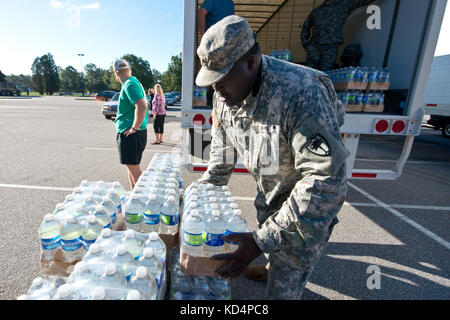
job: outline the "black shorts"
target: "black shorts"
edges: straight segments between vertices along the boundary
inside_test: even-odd
[[[165,115],[156,115],[156,118],[154,118],[154,132],[159,134],[163,134],[164,133],[164,129]]]
[[[120,163],[124,165],[139,165],[141,161],[143,152],[145,149],[147,142],[147,130],[142,130],[137,132],[126,137],[124,133],[117,134],[116,140],[118,148],[120,160]]]

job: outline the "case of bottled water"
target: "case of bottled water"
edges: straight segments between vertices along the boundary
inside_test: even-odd
[[[173,262],[170,268],[171,283],[170,290],[170,300],[227,300],[231,299],[231,285],[229,280],[224,280],[217,277],[211,277],[191,275],[186,274],[181,270],[180,261],[180,251],[174,249],[171,253]]]

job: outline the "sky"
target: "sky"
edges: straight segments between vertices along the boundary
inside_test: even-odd
[[[31,74],[31,66],[35,58],[50,52],[58,66],[64,68],[70,65],[79,70],[88,63],[93,63],[97,66],[105,69],[109,67],[115,59],[129,53],[134,54],[149,61],[151,68],[162,72],[166,71],[171,57],[182,52],[183,30],[183,0],[18,0],[0,0],[1,13],[0,18],[0,70],[5,74]],[[448,3],[435,56],[450,54],[450,5]],[[83,59],[77,54],[84,54]]]
[[[0,70],[5,74],[31,74],[31,66],[35,58],[50,52],[58,66],[64,68],[70,65],[79,70],[88,63],[92,63],[104,69],[109,68],[114,60],[128,53],[132,53],[149,61],[151,68],[163,72],[167,70],[171,57],[182,53],[183,31],[183,0],[26,0],[0,0],[1,13],[0,18]],[[78,54],[85,54],[82,59]]]

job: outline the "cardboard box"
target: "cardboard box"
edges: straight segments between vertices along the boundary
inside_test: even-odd
[[[368,83],[366,82],[334,82],[333,85],[336,91],[353,90],[366,90],[367,88]]]
[[[363,105],[359,105],[349,104],[348,105],[344,105],[346,112],[362,112],[363,110]]]
[[[183,252],[180,247],[180,267],[182,272],[188,275],[206,276],[213,277],[217,277],[215,270],[227,262],[223,260],[213,260],[207,257],[195,257],[187,254]]]
[[[62,248],[58,248],[55,254],[55,260],[50,261],[45,259],[44,255],[41,252],[40,261],[41,276],[52,277],[57,276],[64,277],[68,277],[73,270],[75,265],[82,259],[79,259],[70,263],[64,261]]]
[[[379,113],[384,111],[384,104],[382,105],[363,105],[363,112],[370,112]]]
[[[389,90],[390,84],[389,82],[370,82],[369,84],[368,82],[367,90],[376,91],[384,91]]]

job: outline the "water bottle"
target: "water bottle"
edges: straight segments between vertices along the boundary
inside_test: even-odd
[[[141,300],[141,295],[139,291],[137,290],[131,290],[127,295],[126,300]]]
[[[59,217],[59,215],[63,215],[65,211],[65,205],[62,203],[58,203],[60,204],[57,204],[54,211],[53,210],[53,214],[55,217]]]
[[[121,201],[118,195],[113,192],[109,192],[106,196],[102,198],[102,202],[100,202],[100,206],[103,206],[107,211],[110,215],[111,227],[115,226],[117,222],[117,215],[121,215],[122,205],[121,206]]]
[[[226,235],[230,234],[247,233],[248,229],[247,224],[245,220],[242,216],[242,214],[241,210],[234,210],[233,214],[227,222],[226,225]],[[227,242],[226,245],[226,251],[229,252],[233,252],[238,249],[238,243],[232,242]]]
[[[132,229],[138,231],[140,231],[144,208],[144,205],[138,197],[133,196],[127,203],[125,206],[125,224],[127,227],[127,229]]]
[[[216,278],[210,277],[212,278],[208,278],[208,283],[209,291],[210,295],[219,299],[224,299],[228,300],[231,299],[231,288],[229,283],[228,280],[217,278]]]
[[[136,261],[138,259],[141,253],[142,249],[142,242],[139,238],[134,230],[126,230],[123,237],[122,236],[121,242],[125,247],[127,250],[133,257]]]
[[[109,300],[106,295],[106,289],[103,287],[95,287],[92,291],[91,296],[89,300]]]
[[[84,209],[90,214],[94,212],[95,208],[100,202],[102,197],[100,195],[97,197],[90,195],[86,197],[85,198],[83,204]]]
[[[107,263],[105,266],[104,272],[102,276],[101,277],[101,282],[105,287],[110,288],[122,288],[127,287],[127,281],[125,277],[117,270],[117,267],[115,263]]]
[[[214,255],[224,253],[224,244],[225,246],[224,240],[220,237],[225,234],[226,230],[226,226],[225,222],[221,219],[219,210],[214,210],[208,218],[205,223],[205,227],[206,237],[204,251],[206,256],[210,257]]]
[[[192,294],[205,297],[209,294],[209,289],[206,277],[202,276],[193,276],[192,279],[192,286],[191,288]]]
[[[138,261],[138,265],[146,267],[149,273],[149,276],[154,280],[156,285],[158,289],[161,288],[163,279],[163,265],[161,261],[154,253],[153,248],[145,248],[142,255]]]
[[[146,248],[152,248],[155,256],[160,260],[163,266],[165,265],[166,255],[166,246],[165,244],[159,236],[157,232],[151,232],[148,237],[144,244],[144,252]]]
[[[160,215],[160,223],[161,221],[160,229],[160,233],[173,235],[178,232],[179,208],[178,203],[174,197],[170,196],[164,204],[163,204]]]
[[[86,262],[88,267],[92,272],[92,273],[98,277],[99,277],[103,274],[104,270],[104,266],[109,257],[101,248],[97,243],[95,243],[90,246],[89,250],[85,256],[84,256],[82,261]]]
[[[88,268],[88,265],[86,261],[79,261],[75,266],[72,272],[68,278],[67,281],[68,284],[75,284],[78,286],[90,286],[94,282],[95,276],[93,272]]]
[[[144,226],[143,231],[146,233],[154,232],[159,230],[160,216],[161,209],[161,205],[156,196],[157,195],[151,195],[149,196],[149,200],[146,204],[145,206],[144,217]]]
[[[61,225],[57,219],[55,219],[55,216],[51,214],[44,215],[44,219],[40,226],[38,230],[41,246],[42,252],[45,260],[51,261],[55,261],[55,254],[60,246],[61,244],[60,232],[61,230]]]
[[[119,242],[115,237],[113,234],[111,229],[107,228],[102,230],[99,237],[96,242],[96,243],[100,248],[106,255],[112,255],[116,248],[119,243]]]
[[[66,284],[64,284],[59,287],[56,294],[53,298],[53,300],[79,300],[79,295],[73,290],[72,289],[70,285]]]
[[[104,228],[111,228],[111,216],[110,211],[108,211],[105,207],[101,205],[97,205],[93,214],[93,215],[103,227]]]
[[[50,300],[53,295],[55,294],[56,290],[56,288],[51,282],[40,277],[34,279],[31,286],[27,292],[26,296],[27,296],[26,300]]]
[[[117,247],[116,253],[112,256],[110,262],[115,263],[120,273],[125,277],[126,281],[130,281],[129,280],[135,271],[136,267],[135,261],[133,256],[128,252],[126,247],[124,247],[126,246],[122,244]]]
[[[85,250],[89,250],[90,245],[94,243],[100,235],[103,229],[103,225],[99,222],[95,216],[92,215],[87,217],[87,223],[82,226],[82,234],[81,236]]]
[[[138,290],[143,293],[142,299],[146,300],[156,300],[157,292],[157,286],[154,278],[149,275],[148,269],[144,266],[139,266],[136,270],[135,274],[133,276],[130,280],[129,285],[130,287]]]
[[[203,220],[199,214],[197,209],[192,209],[190,215],[185,219],[183,223],[182,234],[182,241],[181,245],[182,251],[186,254],[199,257],[203,256],[204,245],[205,239],[205,232],[204,234],[205,226]]]
[[[171,280],[171,289],[172,295],[177,292],[179,292],[182,294],[188,294],[191,292],[192,288],[191,278],[186,275],[180,271],[173,272],[173,276]]]
[[[80,259],[84,255],[83,242],[81,236],[82,232],[82,228],[80,224],[76,221],[74,217],[69,215],[65,220],[62,226],[60,234],[61,240],[61,246],[63,250],[64,261],[70,263]]]

